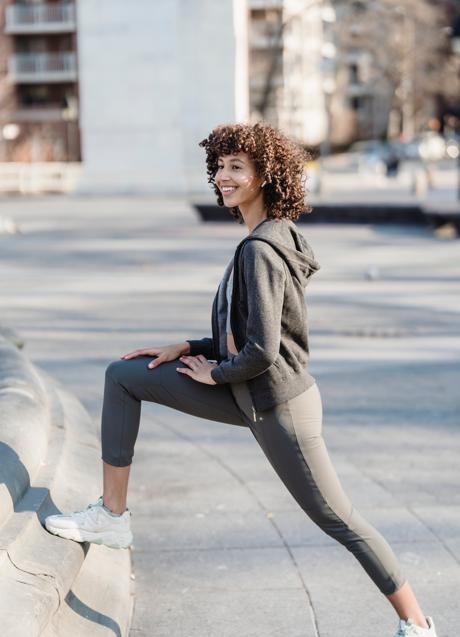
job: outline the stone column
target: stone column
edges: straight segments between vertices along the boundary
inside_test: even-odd
[[[248,115],[247,72],[246,0],[138,0],[134,4],[122,0],[78,0],[78,38],[83,172],[78,188],[78,192],[111,193],[181,194],[207,192],[203,150],[197,144],[215,124],[246,119]]]

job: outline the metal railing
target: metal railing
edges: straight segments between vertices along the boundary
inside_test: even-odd
[[[57,53],[19,53],[11,55],[8,61],[8,70],[9,78],[14,81],[29,82],[77,81],[77,58],[75,52],[59,52]]]
[[[75,191],[76,186],[82,170],[82,164],[78,162],[41,162],[33,163],[11,162],[0,162],[0,194],[16,193],[27,194],[35,194],[51,192],[60,193],[69,193]]]
[[[42,31],[51,31],[74,30],[76,25],[75,6],[73,3],[52,3],[48,4],[26,5],[13,4],[6,7],[5,16],[5,33],[24,33]]]
[[[283,0],[249,0],[249,8],[253,10],[256,9],[266,9],[264,10],[273,9],[283,9]]]

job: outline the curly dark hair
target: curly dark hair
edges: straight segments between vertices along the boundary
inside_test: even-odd
[[[297,220],[301,214],[309,213],[313,210],[305,203],[306,183],[305,163],[313,156],[299,144],[285,135],[279,130],[264,122],[258,122],[254,124],[224,124],[213,129],[209,136],[198,144],[206,149],[206,158],[208,182],[213,185],[219,206],[224,206],[223,197],[215,182],[215,177],[218,167],[218,157],[245,151],[254,162],[257,174],[267,182],[263,190],[268,218],[286,218]],[[231,207],[229,212],[242,224],[243,218],[238,207]]]

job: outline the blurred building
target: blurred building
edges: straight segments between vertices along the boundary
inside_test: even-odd
[[[78,161],[80,157],[80,145],[78,115],[78,84],[77,61],[76,10],[74,2],[57,0],[45,2],[13,2],[9,0],[0,0],[0,161],[32,162],[49,161]]]
[[[443,34],[451,23],[452,43],[458,40],[455,36],[459,10],[457,0],[375,0],[372,5],[362,0],[142,0],[132,3],[121,0],[0,0],[0,162],[82,162],[81,192],[203,192],[207,187],[204,172],[204,154],[197,144],[216,123],[265,119],[309,146],[320,146],[322,150],[344,147],[354,140],[399,135],[410,138],[434,114],[458,117],[458,54],[443,53]],[[450,21],[439,22],[433,10],[450,10]]]
[[[430,128],[435,118],[458,103],[459,84],[449,40],[450,26],[459,9],[459,0],[375,0],[371,3],[360,0],[334,0],[338,26],[336,41],[338,52],[336,114],[340,119],[351,120],[352,126],[347,126],[342,130],[353,139],[395,137],[410,140],[419,133]]]
[[[134,3],[123,0],[78,0],[78,27],[83,171],[80,190],[91,192],[112,192],[180,193],[209,192],[206,176],[204,150],[197,145],[217,124],[245,120],[248,116],[247,0],[138,0]]]
[[[355,140],[377,138],[386,134],[391,106],[393,89],[382,73],[376,72],[375,63],[370,45],[374,34],[369,32],[368,25],[359,20],[363,12],[367,11],[365,3],[353,2],[346,0],[334,0],[337,22],[343,28],[336,38],[336,45],[338,49],[336,76],[336,89],[334,97],[334,141],[337,146],[346,145]]]
[[[249,42],[250,50],[250,93],[251,115],[253,119],[265,118],[308,145],[320,145],[325,153],[329,146],[345,147],[355,140],[399,136],[410,139],[425,126],[436,111],[436,102],[449,93],[449,79],[442,87],[444,77],[449,77],[446,65],[446,28],[449,23],[444,16],[446,0],[407,0],[403,3],[393,0],[375,0],[371,3],[360,0],[250,0],[251,17]]]
[[[182,193],[208,191],[203,150],[197,144],[218,123],[248,120],[248,91],[247,0],[137,0],[134,4],[123,0],[47,0],[0,0],[0,162],[83,161],[78,189],[82,192],[111,192]]]
[[[249,33],[250,65],[250,106],[252,119],[266,119],[307,145],[318,145],[329,139],[331,97],[335,90],[335,79],[336,49],[334,43],[333,25],[335,21],[335,12],[330,3],[322,0],[250,0],[250,29]]]

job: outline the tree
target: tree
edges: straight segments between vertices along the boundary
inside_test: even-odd
[[[365,80],[375,95],[387,89],[391,95],[391,109],[399,113],[401,121],[401,132],[407,137],[424,128],[428,120],[437,110],[437,102],[442,95],[453,97],[460,94],[458,76],[451,61],[449,38],[448,2],[429,0],[368,0],[368,2],[336,0],[335,4],[338,14],[336,40],[342,56],[351,51],[367,55],[370,61],[368,65],[368,75]]]

